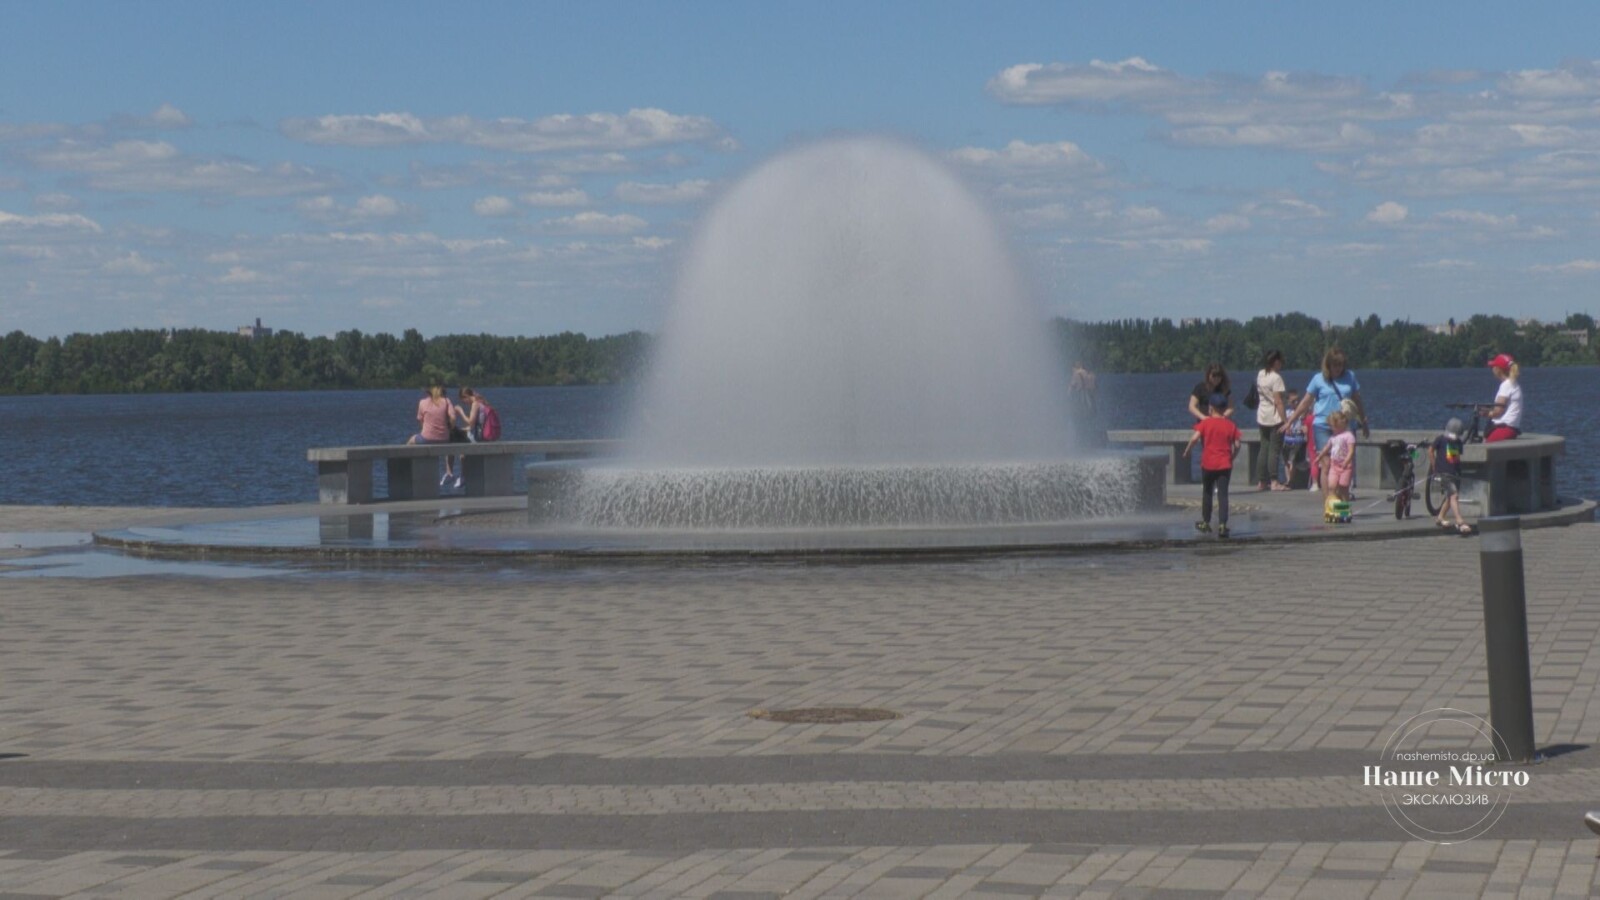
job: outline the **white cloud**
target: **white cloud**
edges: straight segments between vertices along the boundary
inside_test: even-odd
[[[1027,172],[1042,173],[1098,173],[1104,171],[1104,166],[1074,143],[1067,141],[1048,143],[1030,144],[1020,140],[1013,140],[1000,150],[976,147],[963,147],[950,152],[949,157],[956,162],[982,170],[1010,174]]]
[[[227,273],[215,279],[218,284],[230,285],[253,284],[264,280],[264,276],[260,272],[241,266],[232,266]]]
[[[1250,147],[1318,152],[1346,151],[1371,146],[1377,142],[1377,136],[1366,127],[1346,122],[1332,125],[1256,124],[1231,127],[1215,125],[1176,129],[1170,136],[1173,141],[1181,145],[1212,147]]]
[[[112,119],[111,123],[115,128],[140,130],[179,130],[191,127],[193,123],[189,116],[179,109],[169,103],[163,103],[148,115],[138,116],[119,116]]]
[[[175,192],[264,197],[316,192],[337,187],[337,179],[324,172],[287,162],[266,166],[230,159],[206,159],[183,155],[170,142],[126,140],[109,144],[64,140],[24,155],[25,159],[40,169],[68,172],[83,176],[87,185],[95,189],[124,192]]]
[[[571,216],[547,220],[540,224],[545,230],[553,232],[604,235],[619,235],[639,231],[649,224],[641,218],[628,214],[610,215],[586,210]]]
[[[633,245],[640,248],[654,251],[664,249],[674,243],[672,239],[654,236],[649,237],[634,237],[632,240]]]
[[[13,214],[0,210],[0,234],[7,230],[62,230],[101,233],[102,229],[98,223],[80,214],[64,214],[58,213],[29,216]]]
[[[630,181],[619,184],[613,192],[615,198],[626,203],[645,205],[665,205],[700,202],[709,194],[712,182],[704,179],[680,181],[674,184],[643,183]]]
[[[1531,267],[1534,272],[1570,275],[1585,275],[1600,272],[1600,260],[1592,259],[1575,259],[1565,263],[1554,265],[1538,265]]]
[[[62,212],[72,211],[78,209],[80,205],[79,201],[74,196],[64,193],[52,192],[37,195],[33,197],[32,202],[33,207],[38,210],[46,210]]]
[[[157,270],[157,265],[145,259],[138,252],[132,252],[107,262],[103,267],[106,272],[114,274],[125,274],[146,275],[151,274]]]
[[[1237,233],[1251,229],[1251,220],[1244,216],[1228,213],[1213,216],[1205,221],[1204,226],[1207,231],[1216,234]]]
[[[1280,220],[1309,219],[1328,218],[1331,214],[1315,204],[1293,196],[1286,196],[1248,203],[1241,210],[1245,215]]]
[[[1166,99],[1193,93],[1200,89],[1196,84],[1138,57],[1112,63],[1094,60],[1087,64],[1022,64],[1009,67],[992,78],[987,86],[989,93],[1004,103],[1021,105],[1102,104],[1153,99]]]
[[[569,188],[564,190],[533,191],[524,193],[520,197],[521,202],[529,206],[541,208],[577,207],[588,206],[591,201],[589,195],[583,189]]]
[[[295,209],[303,217],[311,221],[334,225],[347,226],[368,222],[414,219],[419,212],[414,207],[384,195],[378,194],[359,198],[351,205],[342,205],[328,195],[302,199],[296,202]]]
[[[1403,222],[1409,217],[1409,211],[1407,207],[1394,201],[1384,201],[1369,212],[1365,218],[1368,223],[1387,225],[1395,225]]]
[[[1434,219],[1442,223],[1490,229],[1515,228],[1518,224],[1518,217],[1514,214],[1499,216],[1479,211],[1459,209],[1452,209],[1435,214]]]
[[[502,118],[487,120],[466,115],[426,119],[405,112],[289,119],[280,124],[280,131],[290,138],[308,143],[350,146],[388,146],[413,144],[450,143],[520,153],[624,150],[684,143],[719,145],[724,136],[720,127],[707,117],[676,115],[660,109],[642,108],[622,114],[602,113],[555,115],[533,120]]]
[[[473,211],[476,215],[484,217],[502,217],[514,215],[517,210],[511,200],[502,196],[486,196],[475,200],[472,206]]]
[[[1416,264],[1416,268],[1444,271],[1477,267],[1477,263],[1470,260],[1451,258],[1442,258],[1431,261]]]

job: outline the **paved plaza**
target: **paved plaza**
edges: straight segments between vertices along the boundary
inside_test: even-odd
[[[1133,553],[907,563],[567,566],[489,561],[468,565],[417,563],[227,580],[203,577],[0,578],[0,798],[0,896],[587,897],[604,896],[1591,897],[1598,845],[1580,818],[1600,801],[1600,524],[1525,532],[1537,742],[1552,754],[1486,836],[1451,846],[1409,840],[1360,776],[1402,721],[1437,706],[1488,714],[1477,541],[1444,535],[1339,543],[1219,544]],[[0,532],[74,531],[117,524],[114,511],[0,509]],[[899,719],[851,724],[783,724],[748,715],[754,709],[865,707],[895,711]],[[0,565],[31,552],[0,549]]]

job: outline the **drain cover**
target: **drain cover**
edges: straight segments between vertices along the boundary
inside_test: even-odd
[[[749,717],[782,723],[813,724],[833,724],[883,721],[901,718],[901,714],[884,709],[838,707],[820,707],[780,710],[755,709],[748,713]]]

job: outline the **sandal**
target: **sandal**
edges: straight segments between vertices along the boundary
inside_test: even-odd
[[[1293,489],[1288,486],[1288,485],[1278,482],[1273,482],[1269,490],[1277,492],[1285,492]]]
[[[1471,536],[1473,532],[1471,526],[1465,524],[1461,524],[1456,526],[1458,533],[1462,536]]]

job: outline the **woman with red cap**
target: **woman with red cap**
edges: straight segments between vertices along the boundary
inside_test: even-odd
[[[1519,382],[1519,367],[1510,355],[1502,353],[1492,358],[1488,364],[1496,378],[1501,381],[1492,407],[1486,407],[1491,426],[1484,442],[1496,442],[1514,438],[1521,434],[1523,397]]]

